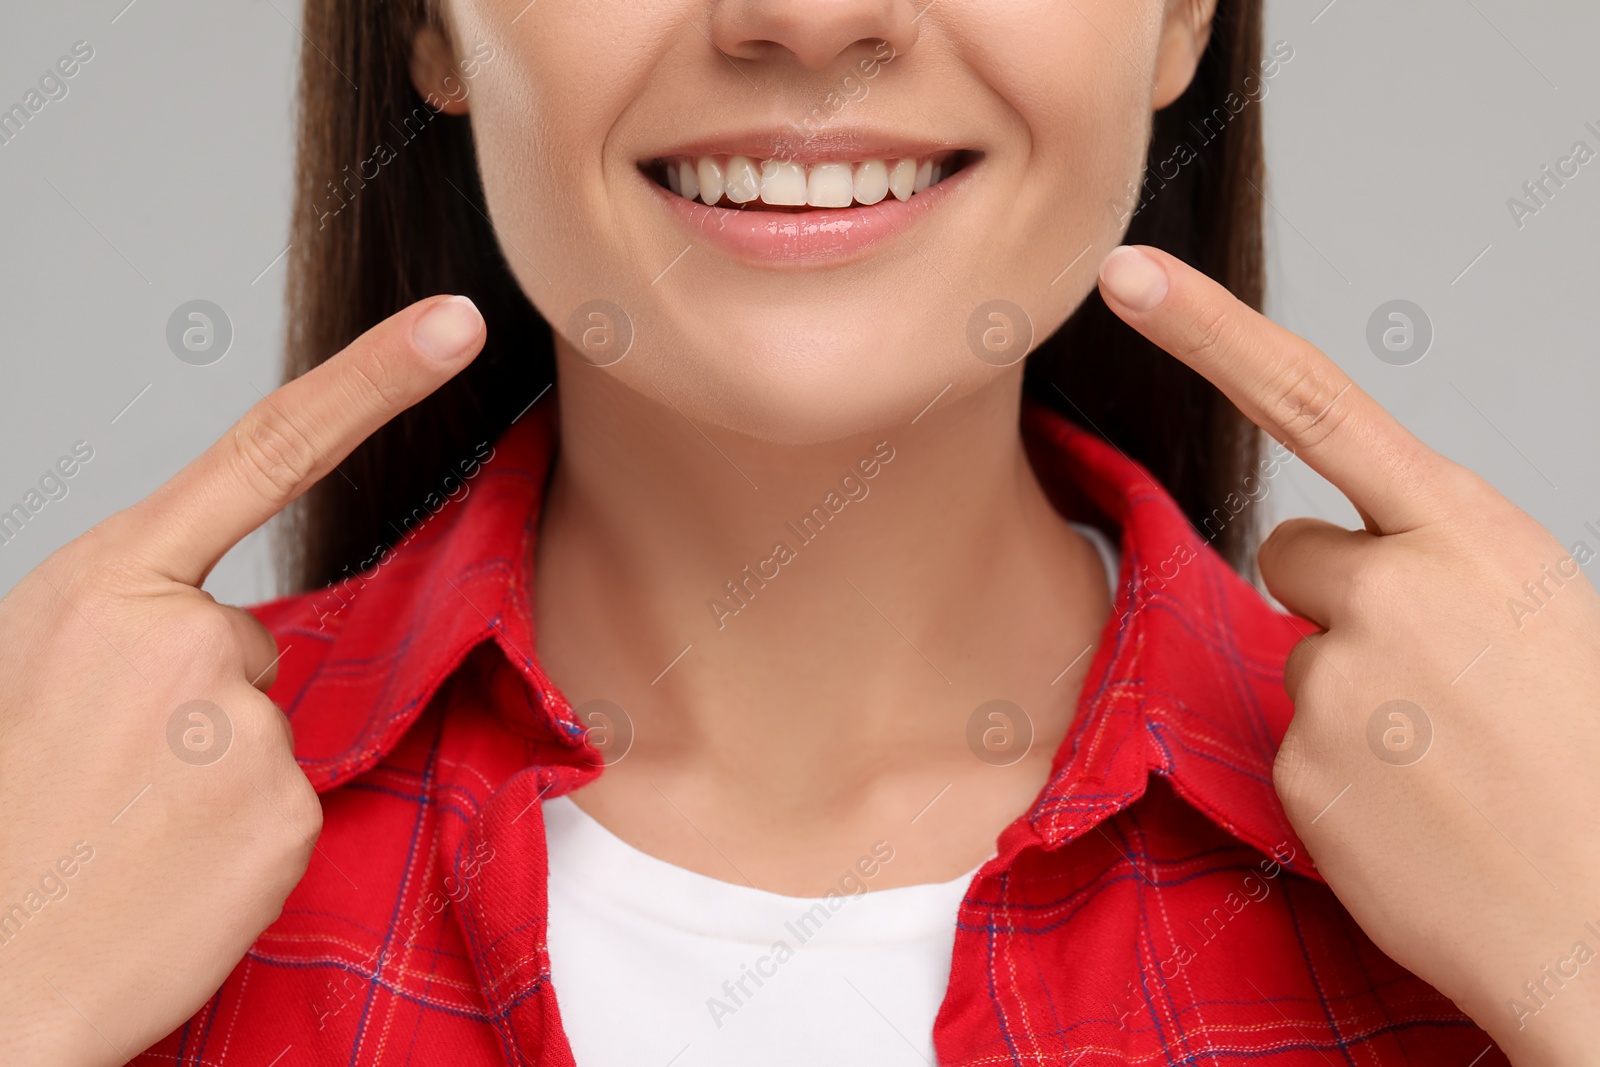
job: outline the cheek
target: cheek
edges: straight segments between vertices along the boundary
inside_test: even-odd
[[[529,3],[525,0],[481,0],[459,5],[455,21],[463,49],[481,40],[494,45],[495,57],[474,80],[471,119],[487,204],[507,261],[526,292],[548,319],[560,323],[562,312],[591,298],[616,294],[588,292],[597,285],[580,281],[567,291],[567,280],[605,277],[627,240],[614,213],[613,184],[634,179],[631,160],[625,171],[608,158],[611,132],[631,101],[642,92],[658,58],[650,51],[662,38],[673,10],[657,0],[624,5],[611,0],[587,0],[582,4]]]
[[[1022,252],[1028,275],[1016,284],[1051,312],[1050,328],[1064,319],[1093,287],[1099,263],[1120,238],[1136,209],[1150,134],[1152,79],[1161,25],[1161,4],[1142,1],[1129,3],[1079,0],[1071,4],[986,4],[973,17],[984,21],[968,35],[976,42],[971,60],[982,78],[1016,115],[1026,148],[1007,163],[1017,171],[1007,177],[1017,191],[1009,215],[997,221],[995,248]]]

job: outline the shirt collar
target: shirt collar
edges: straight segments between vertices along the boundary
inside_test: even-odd
[[[1200,538],[1175,502],[1138,463],[1048,408],[1026,400],[1021,428],[1038,477],[1062,514],[1120,532],[1121,564],[1115,607],[1094,654],[1073,724],[1056,755],[1051,779],[1032,808],[999,839],[1002,860],[1029,845],[1058,848],[1141,797],[1154,773],[1219,827],[1265,853],[1293,848],[1291,869],[1303,869],[1305,853],[1284,815],[1272,785],[1273,758],[1293,710],[1282,687],[1283,659],[1309,626],[1275,611]],[[391,750],[443,683],[476,647],[490,641],[527,683],[526,728],[581,749],[585,728],[536,660],[531,606],[533,544],[558,438],[557,405],[547,396],[490,446],[486,441],[413,515],[403,541],[356,576],[327,588],[262,604],[253,610],[278,636],[283,656],[272,695],[292,717],[298,761],[319,791],[330,790],[372,767]]]
[[[1121,567],[1113,612],[1096,649],[1072,726],[1056,755],[1052,779],[1021,825],[1007,832],[1021,845],[1031,836],[1044,847],[1058,847],[1144,795],[1153,772],[1220,828],[1267,854],[1300,857],[1284,865],[1316,877],[1304,848],[1288,822],[1271,780],[1275,754],[1294,710],[1281,683],[1286,654],[1312,626],[1274,609],[1220,557],[1151,474],[1118,449],[1042,405],[1029,402],[1023,409],[1023,432],[1035,470],[1059,509],[1070,516],[1086,515],[1120,531]],[[1227,522],[1248,519],[1229,508]]]

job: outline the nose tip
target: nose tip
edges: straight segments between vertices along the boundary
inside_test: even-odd
[[[913,48],[918,30],[911,0],[719,0],[712,18],[711,41],[721,51],[732,58],[753,60],[772,59],[775,52],[787,53],[806,70],[821,71],[856,44],[886,43],[897,57]]]

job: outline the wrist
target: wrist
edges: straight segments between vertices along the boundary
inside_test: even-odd
[[[55,1067],[102,1067],[123,1061],[105,1039],[84,1022],[49,986],[42,974],[34,973],[14,961],[0,984],[0,1063],[11,1065],[51,1064]]]
[[[1518,991],[1519,995],[1502,999],[1475,1018],[1516,1067],[1595,1067],[1600,1064],[1600,973],[1593,977],[1583,973],[1559,986],[1549,978]]]

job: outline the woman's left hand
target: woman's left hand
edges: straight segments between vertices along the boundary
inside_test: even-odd
[[[1592,526],[1569,549],[1479,477],[1422,444],[1313,345],[1256,313],[1216,283],[1168,254],[1142,247],[1114,252],[1101,268],[1101,290],[1109,306],[1133,327],[1217,385],[1246,415],[1341,490],[1355,505],[1367,528],[1354,532],[1312,518],[1286,521],[1262,544],[1258,563],[1269,591],[1287,607],[1327,631],[1301,640],[1288,658],[1284,680],[1295,709],[1273,775],[1288,816],[1338,898],[1380,949],[1454,1000],[1520,1065],[1593,1062],[1600,1057],[1600,633],[1600,598],[1579,569],[1600,547]]]

